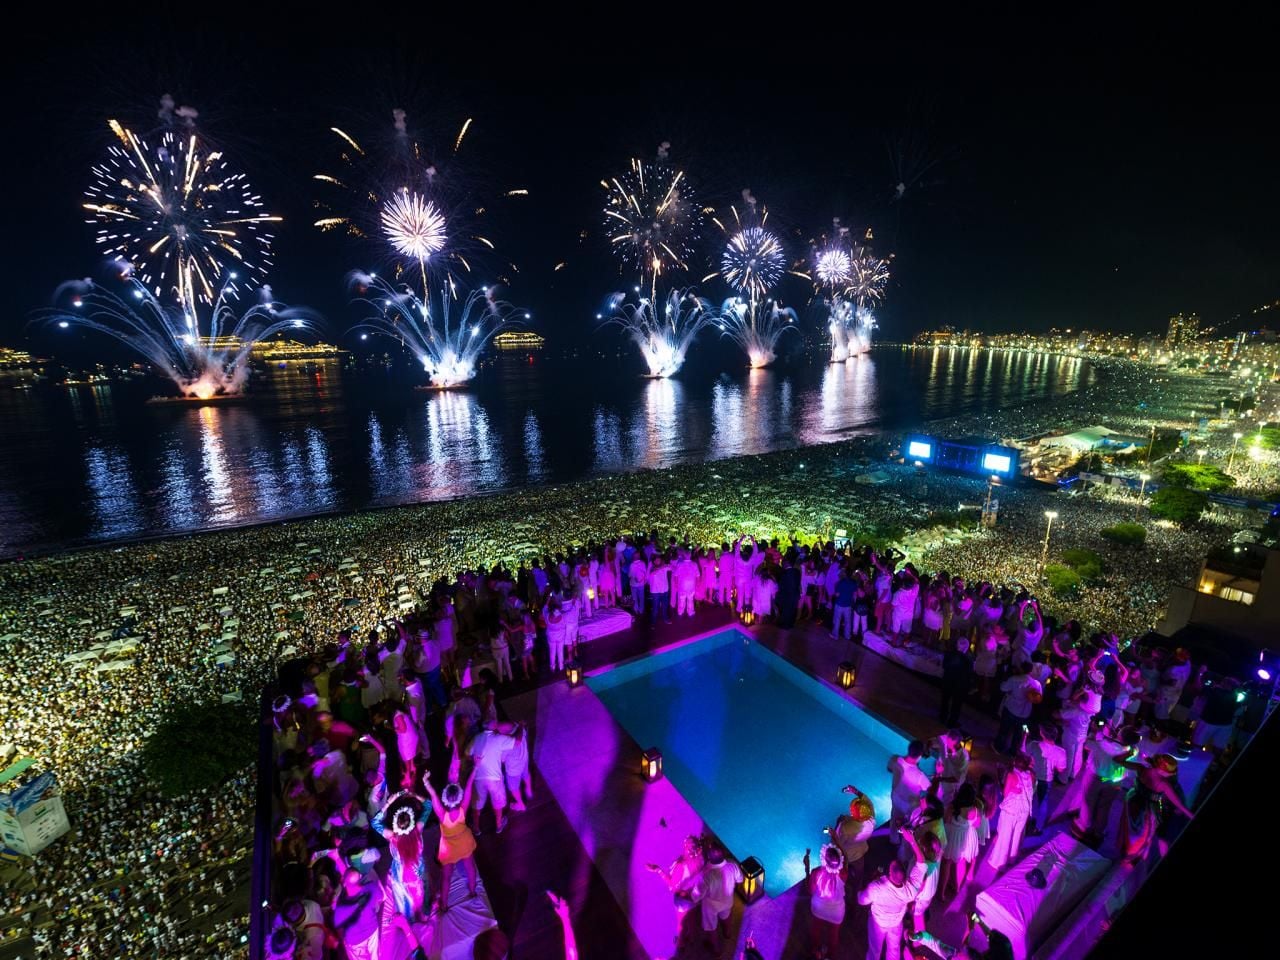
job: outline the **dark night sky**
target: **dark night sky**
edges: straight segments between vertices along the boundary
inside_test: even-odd
[[[1280,295],[1280,210],[1274,68],[1237,44],[1221,53],[1197,33],[1159,35],[1139,25],[1016,24],[1005,18],[915,27],[907,14],[885,24],[851,23],[841,57],[823,54],[824,30],[731,47],[692,27],[659,43],[633,46],[618,36],[575,40],[569,28],[503,26],[505,41],[486,23],[451,30],[399,22],[274,24],[229,16],[227,27],[164,28],[131,15],[65,31],[19,27],[9,34],[6,68],[25,98],[9,119],[5,166],[8,275],[0,343],[49,345],[47,332],[28,340],[23,326],[64,278],[101,274],[91,234],[79,208],[89,169],[112,140],[104,121],[113,115],[146,131],[162,91],[201,110],[200,128],[226,151],[285,221],[277,234],[272,285],[278,299],[321,309],[335,334],[354,321],[341,281],[348,268],[377,265],[375,248],[313,230],[314,173],[333,167],[332,124],[362,136],[389,129],[391,108],[404,106],[414,129],[438,130],[435,142],[451,139],[465,117],[475,117],[462,157],[499,218],[486,229],[521,270],[507,296],[535,312],[537,328],[554,335],[588,332],[597,303],[621,282],[599,231],[600,177],[624,168],[630,155],[649,158],[664,139],[706,197],[723,207],[748,186],[771,211],[771,221],[812,237],[838,214],[849,225],[874,227],[879,251],[897,256],[881,327],[892,339],[945,323],[988,331],[1073,326],[1139,331],[1161,327],[1170,312],[1193,310],[1220,324]],[[934,165],[894,203],[895,163]],[[526,200],[497,200],[512,186],[531,190]],[[799,281],[782,295],[798,305],[807,295]],[[875,42],[853,42],[866,29]]]

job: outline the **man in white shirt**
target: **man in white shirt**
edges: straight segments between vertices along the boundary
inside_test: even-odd
[[[628,578],[630,582],[633,612],[637,616],[643,615],[645,607],[645,591],[649,578],[648,568],[638,551],[630,565]]]
[[[1050,724],[1040,724],[1039,737],[1028,745],[1026,750],[1032,761],[1032,770],[1036,780],[1036,786],[1030,833],[1034,836],[1040,834],[1044,829],[1049,791],[1052,782],[1066,767],[1066,752],[1057,744],[1058,730]]]
[[[667,623],[671,623],[671,614],[669,601],[671,574],[671,568],[660,555],[653,559],[649,569],[648,586],[650,594],[650,606],[651,622],[656,623],[660,616]]]
[[[475,763],[475,780],[472,788],[474,820],[473,832],[479,836],[481,812],[487,804],[491,804],[494,811],[496,831],[500,834],[505,828],[506,789],[504,777],[503,762],[514,746],[514,739],[509,735],[490,730],[482,730],[473,738],[469,753]]]
[[[890,834],[892,842],[898,843],[897,830],[918,806],[920,796],[930,788],[930,778],[918,765],[925,752],[925,744],[917,739],[909,742],[907,755],[891,757],[887,769],[892,775]]]
[[[910,884],[901,863],[895,860],[890,863],[887,875],[880,876],[858,893],[858,904],[871,907],[868,922],[868,939],[867,960],[881,960],[887,949],[887,960],[900,960],[904,917],[909,906],[917,897],[918,889]]]
[[[1042,686],[1030,676],[1031,663],[1025,662],[1014,668],[1014,675],[1003,682],[1001,689],[1006,695],[1000,714],[1000,723],[995,745],[997,750],[1011,757],[1019,751],[1022,741],[1020,727],[1029,721],[1035,704],[1042,700]]]
[[[699,885],[703,889],[700,903],[702,928],[707,937],[708,943],[713,953],[718,956],[722,949],[721,941],[727,932],[727,921],[732,910],[736,885],[744,879],[739,865],[726,857],[725,851],[717,844],[712,844],[706,855],[706,860]]]

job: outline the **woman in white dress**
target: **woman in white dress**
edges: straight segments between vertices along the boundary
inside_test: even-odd
[[[1003,787],[998,830],[989,848],[988,863],[997,874],[1011,861],[1017,858],[1022,842],[1025,826],[1032,809],[1035,783],[1031,768],[1030,756],[1020,752],[1014,759],[1014,767],[1006,774]]]
[[[979,837],[979,825],[982,819],[981,803],[972,784],[964,783],[957,792],[948,815],[940,887],[944,899],[961,895],[969,878],[971,870],[980,850]]]

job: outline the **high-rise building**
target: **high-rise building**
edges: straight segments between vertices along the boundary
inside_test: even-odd
[[[1191,344],[1198,338],[1201,322],[1198,314],[1193,313],[1188,315],[1180,313],[1169,319],[1167,334],[1165,340],[1166,348],[1174,348]]]

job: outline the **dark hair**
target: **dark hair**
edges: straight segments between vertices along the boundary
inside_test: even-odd
[[[909,742],[907,756],[913,759],[918,759],[924,755],[925,751],[925,745],[923,741],[917,739]]]
[[[952,801],[952,818],[959,818],[963,809],[967,807],[978,807],[978,798],[977,791],[971,783],[965,781],[958,789]]]

